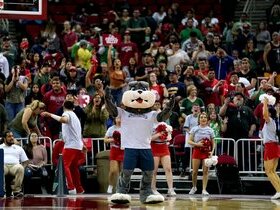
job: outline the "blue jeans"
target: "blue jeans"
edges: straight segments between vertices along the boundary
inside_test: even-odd
[[[15,103],[5,102],[5,108],[7,113],[8,121],[9,122],[11,122],[15,117],[17,113],[21,111],[24,107],[24,103],[23,102],[21,103]]]

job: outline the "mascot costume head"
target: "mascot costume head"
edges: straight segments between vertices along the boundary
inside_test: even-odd
[[[175,102],[175,98],[173,96],[164,110],[159,113],[151,110],[156,100],[155,94],[149,90],[149,85],[147,82],[137,81],[129,82],[129,89],[123,94],[122,101],[124,108],[117,107],[112,102],[112,98],[109,87],[105,89],[105,98],[106,108],[113,117],[119,116],[121,119],[121,145],[125,150],[123,169],[119,178],[116,191],[117,192],[110,197],[111,202],[119,204],[125,204],[131,202],[131,197],[128,193],[130,184],[130,179],[133,172],[136,167],[141,169],[143,177],[141,181],[140,200],[143,203],[159,203],[164,201],[164,197],[161,195],[154,195],[151,189],[151,184],[154,166],[154,163],[150,145],[154,124],[168,119]]]

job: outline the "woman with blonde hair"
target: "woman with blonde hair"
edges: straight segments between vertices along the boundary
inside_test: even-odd
[[[46,105],[42,102],[38,100],[34,100],[31,104],[22,109],[11,122],[9,126],[10,129],[13,133],[15,138],[24,138],[26,137],[33,131],[39,135],[41,137],[41,133],[38,127],[38,117],[44,109]]]

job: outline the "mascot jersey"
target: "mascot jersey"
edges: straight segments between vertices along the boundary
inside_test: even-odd
[[[125,148],[142,149],[150,149],[151,147],[150,142],[151,144],[151,138],[153,130],[153,125],[158,122],[157,121],[157,114],[159,114],[155,111],[152,111],[147,113],[139,114],[128,112],[118,107],[118,115],[121,119],[121,126],[122,124],[121,134],[122,138],[121,143],[121,147]]]

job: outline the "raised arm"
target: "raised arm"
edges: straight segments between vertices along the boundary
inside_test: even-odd
[[[166,121],[170,116],[172,110],[175,104],[175,95],[172,95],[170,100],[167,104],[165,108],[157,115],[157,121],[159,122]]]
[[[105,101],[105,105],[107,110],[112,117],[116,117],[118,116],[118,112],[117,107],[112,101],[112,97],[110,89],[107,86],[105,89],[105,97],[104,95]]]

